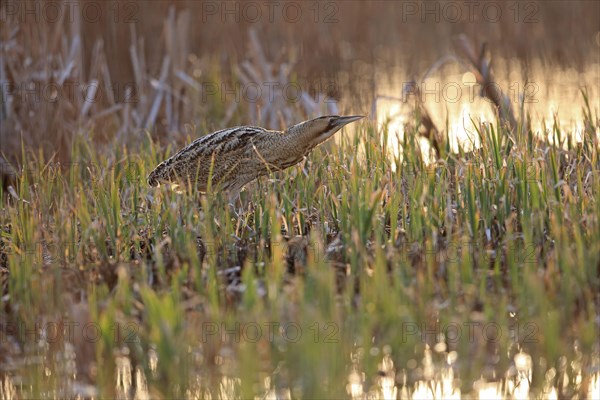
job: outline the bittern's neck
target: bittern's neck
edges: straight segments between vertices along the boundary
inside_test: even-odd
[[[287,133],[291,139],[295,142],[305,144],[309,144],[309,143],[313,146],[315,146],[327,138],[323,138],[323,129],[311,125],[313,124],[302,123],[288,128]]]

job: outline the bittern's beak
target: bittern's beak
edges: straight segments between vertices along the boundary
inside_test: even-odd
[[[366,116],[342,116],[344,117],[339,117],[339,119],[337,121],[337,125],[341,127],[342,127],[350,123],[361,119],[365,117]]]

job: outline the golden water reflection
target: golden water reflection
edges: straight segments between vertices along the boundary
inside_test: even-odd
[[[346,392],[351,399],[396,399],[415,400],[476,398],[481,399],[555,399],[562,398],[577,399],[581,398],[600,399],[600,354],[594,352],[589,366],[583,367],[579,353],[569,362],[562,356],[555,368],[548,368],[544,373],[545,381],[542,389],[532,390],[531,385],[534,368],[541,368],[542,362],[535,363],[531,355],[524,351],[520,351],[512,357],[512,362],[506,371],[496,371],[497,378],[488,381],[482,377],[474,382],[468,390],[461,391],[461,381],[457,376],[457,362],[459,357],[455,351],[445,352],[445,362],[435,363],[433,359],[433,350],[426,345],[419,367],[419,378],[411,382],[405,369],[395,365],[390,346],[384,346],[384,354],[378,364],[378,373],[373,381],[362,371],[359,358],[351,354],[353,361],[347,376]],[[149,389],[147,377],[141,368],[133,366],[127,351],[115,355],[115,394],[118,399],[144,400],[157,397]],[[197,376],[189,378],[191,383],[183,397],[187,399],[240,399],[241,377],[223,376],[217,382],[217,388],[210,387]],[[28,398],[35,393],[33,388],[6,374],[0,382],[0,399]],[[46,392],[42,398],[97,398],[99,392],[89,385],[78,384],[75,375],[69,382],[70,390]],[[272,377],[268,376],[262,380],[262,389],[254,399],[292,399],[291,388],[273,386]],[[373,382],[370,388],[366,382]]]
[[[553,132],[555,121],[564,135],[570,131],[575,142],[582,140],[585,127],[583,114],[584,100],[581,90],[587,91],[592,114],[598,113],[600,101],[600,63],[590,63],[582,71],[546,65],[541,61],[534,59],[526,70],[516,61],[497,59],[494,65],[497,84],[509,98],[515,116],[519,117],[521,113],[531,118],[531,126],[535,135],[554,144],[555,138]],[[497,123],[493,103],[481,96],[481,86],[475,82],[475,75],[454,62],[443,66],[422,81],[416,84],[421,94],[423,104],[438,129],[447,136],[452,151],[457,153],[459,148],[469,152],[480,145],[475,129],[480,123]],[[405,131],[405,125],[411,122],[411,112],[414,108],[416,99],[412,94],[416,89],[406,90],[409,75],[404,71],[398,70],[392,74],[397,78],[378,80],[386,83],[377,88],[378,97],[372,109],[380,126],[387,125],[389,130],[387,144],[392,156],[400,157]],[[418,138],[427,162],[429,145],[427,139]],[[600,132],[596,133],[600,139]]]
[[[459,399],[463,397],[467,398],[490,399],[558,399],[559,394],[556,377],[556,369],[550,368],[546,373],[546,383],[543,390],[536,394],[531,391],[534,364],[531,356],[522,350],[513,357],[513,363],[504,374],[504,378],[491,381],[486,381],[483,377],[472,384],[472,391],[462,394],[459,380],[455,378],[453,365],[457,360],[456,351],[448,354],[447,365],[441,366],[434,366],[431,355],[431,351],[427,346],[421,363],[423,379],[418,380],[412,384],[408,384],[405,372],[396,376],[393,360],[386,354],[379,365],[379,371],[380,377],[375,388],[367,392],[364,391],[365,376],[355,365],[348,377],[347,392],[352,399],[408,399],[412,400],[423,399]],[[590,375],[588,388],[582,387],[583,380],[579,378],[586,374],[576,362],[571,363],[574,379],[570,379],[565,372],[562,384],[563,398],[579,399],[579,394],[583,394],[583,398],[596,399],[600,398],[600,373],[598,369],[600,365],[600,358],[596,358],[592,363],[592,370],[597,372]],[[572,393],[567,398],[566,393]],[[402,380],[397,380],[400,375]]]

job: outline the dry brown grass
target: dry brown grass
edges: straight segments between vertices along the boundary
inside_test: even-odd
[[[524,59],[541,55],[568,62],[583,62],[598,53],[594,41],[599,21],[600,7],[597,2],[534,2],[532,8],[522,8],[517,18],[507,7],[500,21],[492,23],[481,18],[481,11],[475,13],[472,23],[465,14],[460,22],[445,21],[444,3],[439,3],[441,19],[438,23],[429,15],[426,22],[408,6],[423,7],[420,2],[331,2],[317,10],[305,4],[300,22],[292,23],[277,9],[271,23],[265,10],[257,23],[243,16],[239,20],[218,14],[221,8],[245,7],[244,2],[138,1],[119,3],[84,0],[73,13],[65,11],[55,22],[44,11],[49,1],[4,1],[1,6],[0,85],[2,89],[2,111],[0,115],[1,154],[13,165],[20,159],[22,148],[34,150],[41,147],[48,157],[54,155],[56,160],[68,160],[73,135],[79,133],[98,143],[116,139],[121,143],[138,141],[142,130],[150,130],[167,142],[180,138],[185,124],[213,128],[239,121],[256,120],[256,104],[224,104],[220,96],[205,97],[194,83],[249,82],[259,79],[280,79],[266,71],[254,77],[238,73],[245,60],[257,60],[255,47],[251,46],[249,31],[254,30],[264,56],[276,67],[295,59],[284,79],[300,82],[313,96],[317,91],[336,97],[352,95],[357,108],[366,108],[373,96],[374,78],[367,67],[374,64],[394,66],[399,56],[413,72],[421,70],[451,48],[452,39],[460,33],[486,40],[499,56],[518,56]],[[97,20],[83,17],[81,10],[91,4],[103,13]],[[341,86],[336,83],[339,71],[347,71],[352,78]],[[278,113],[262,111],[268,123],[275,123]],[[219,7],[216,13],[206,8],[208,3]],[[531,13],[533,17],[531,24],[524,21]],[[24,15],[26,9],[39,11]],[[84,101],[86,94],[95,101]]]

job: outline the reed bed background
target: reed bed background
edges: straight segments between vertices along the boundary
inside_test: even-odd
[[[250,103],[261,105],[266,96],[254,102],[237,100],[220,89],[234,90],[239,83],[293,82],[314,98],[318,94],[335,99],[353,96],[355,109],[369,109],[377,87],[373,64],[382,68],[403,65],[409,76],[418,76],[452,48],[457,35],[464,34],[472,40],[487,43],[500,57],[518,57],[525,62],[534,58],[580,67],[588,62],[597,62],[597,34],[599,5],[594,2],[530,2],[515,9],[490,1],[494,7],[459,11],[461,19],[453,15],[453,2],[432,2],[426,6],[417,2],[332,2],[301,7],[295,2],[282,2],[277,11],[260,8],[260,18],[254,16],[243,2],[152,1],[104,2],[89,0],[67,3],[23,0],[3,2],[0,12],[2,16],[0,67],[2,98],[0,138],[4,155],[4,171],[18,163],[22,142],[28,148],[42,146],[45,152],[64,161],[70,159],[71,141],[76,133],[91,136],[98,145],[111,140],[136,142],[145,129],[164,142],[182,141],[185,124],[211,129],[231,123],[248,123]],[[244,62],[260,73],[239,75]],[[284,76],[263,73],[269,67]],[[353,79],[340,79],[340,73],[350,74]],[[300,8],[300,17],[293,17],[295,8]],[[223,14],[237,8],[238,14]],[[427,15],[428,7],[438,11]],[[250,32],[255,32],[256,40],[252,41]],[[496,8],[501,17],[494,17]]]
[[[396,157],[389,147],[390,125],[369,120],[314,153],[299,166],[259,181],[242,193],[242,209],[232,212],[223,193],[177,192],[145,185],[146,174],[178,146],[212,129],[251,122],[276,128],[323,113],[357,113],[372,109],[381,70],[402,65],[411,81],[461,42],[466,63],[482,82],[494,80],[487,58],[476,58],[482,42],[501,57],[519,57],[525,70],[533,57],[579,69],[599,61],[599,5],[595,2],[534,2],[536,24],[504,17],[497,22],[422,23],[419,17],[406,17],[406,2],[332,2],[332,9],[320,8],[317,24],[310,7],[302,8],[308,19],[295,24],[285,19],[235,22],[201,14],[209,2],[93,3],[105,8],[102,20],[89,22],[78,13],[59,21],[22,19],[9,2],[2,2],[0,73],[2,96],[0,127],[3,185],[0,189],[0,272],[2,279],[0,394],[8,398],[122,397],[127,398],[378,397],[394,398],[521,397],[591,398],[598,386],[600,365],[598,338],[600,275],[600,184],[598,99],[580,87],[581,141],[557,119],[546,130],[553,142],[539,139],[521,102],[489,124],[472,120],[472,129],[481,144],[477,150],[451,153],[445,127],[427,124],[427,109],[415,106]],[[281,94],[252,101],[222,92],[226,88],[268,82],[302,87],[294,103]],[[426,137],[437,150],[433,162],[426,162],[418,137]],[[82,101],[81,88],[103,95],[93,101]],[[324,23],[325,14],[333,9],[336,23]],[[462,328],[458,338],[440,327]],[[18,2],[32,8],[45,2]]]

